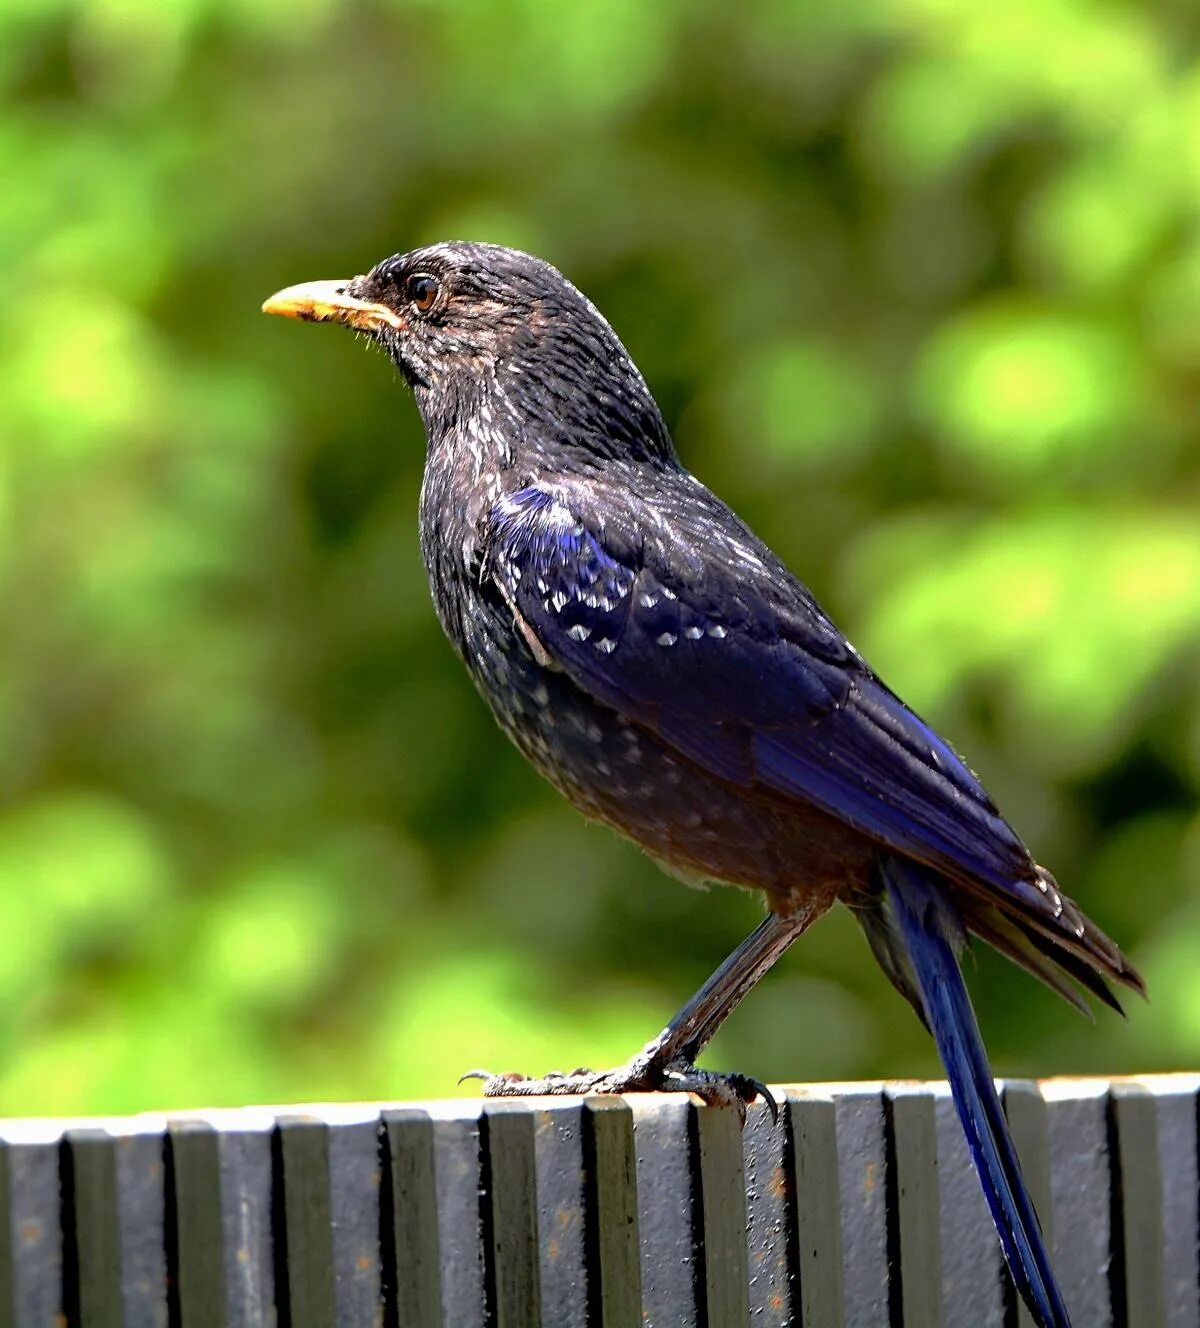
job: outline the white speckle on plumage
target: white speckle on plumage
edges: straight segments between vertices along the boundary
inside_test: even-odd
[[[597,761],[595,767],[596,771],[601,775],[606,777],[611,775],[612,773],[611,767],[605,761]]]
[[[708,634],[715,639],[724,639],[727,634],[726,629],[719,624],[708,627]]]
[[[549,602],[555,611],[559,612],[568,601],[568,595],[564,592],[560,590],[555,592],[550,598]]]
[[[608,654],[613,652],[616,647],[616,641],[610,638],[600,638],[593,643],[595,648],[602,653]]]
[[[573,639],[580,642],[586,641],[590,635],[591,629],[585,625],[581,624],[576,624],[567,629],[567,635]]]
[[[640,602],[643,606],[649,609],[656,607],[659,602],[659,596],[648,592],[644,592],[639,596]]]
[[[689,639],[694,640],[700,639],[704,634],[703,629],[698,626],[689,626],[685,631],[684,635]]]
[[[669,600],[674,601],[678,598],[677,594],[664,585],[661,589],[664,597]]]
[[[676,643],[677,639],[677,634],[667,631],[663,631],[656,639],[657,644],[668,647]]]
[[[532,690],[531,694],[532,698],[537,705],[544,708],[549,702],[549,693],[547,688],[544,683],[539,682]]]

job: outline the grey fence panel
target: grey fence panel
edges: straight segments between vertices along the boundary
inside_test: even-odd
[[[282,1116],[278,1123],[278,1184],[282,1182],[288,1306],[291,1328],[383,1328],[380,1136],[378,1111],[365,1115],[360,1107],[346,1116],[336,1110]]]
[[[797,1184],[790,1104],[782,1103],[782,1119],[777,1126],[768,1107],[760,1103],[750,1107],[743,1136],[743,1164],[746,1186],[748,1277],[749,1307],[755,1323],[767,1328],[784,1328],[799,1321],[801,1311],[797,1239]]]
[[[5,1238],[0,1254],[0,1323],[56,1324],[64,1316],[63,1243],[60,1170],[61,1132],[45,1122],[13,1122],[6,1126],[0,1122],[0,1221]]]
[[[747,1219],[741,1121],[733,1110],[707,1110],[691,1105],[689,1125],[693,1134],[700,1223],[699,1242],[703,1273],[704,1307],[709,1324],[746,1323],[749,1315],[747,1248]]]
[[[589,1306],[592,1314],[589,1328],[639,1328],[643,1321],[636,1155],[632,1112],[625,1100],[595,1097],[583,1103],[584,1162],[588,1183]]]
[[[398,1323],[438,1325],[441,1315],[441,1270],[438,1223],[438,1202],[433,1121],[426,1111],[402,1108],[384,1111],[382,1118],[386,1142],[387,1179],[382,1195],[391,1223],[392,1290]]]
[[[1113,1224],[1113,1185],[1119,1185],[1109,1128],[1109,1086],[1099,1082],[1050,1081],[1042,1089],[1046,1103],[1053,1221],[1052,1257],[1068,1308],[1078,1322],[1092,1328],[1108,1328],[1124,1321],[1120,1234]]]
[[[527,1324],[542,1323],[540,1292],[538,1222],[535,1158],[535,1115],[519,1100],[500,1100],[487,1103],[483,1113],[487,1182],[490,1199],[490,1261],[497,1328],[524,1328]]]
[[[899,1302],[896,1296],[896,1316],[891,1315],[894,1294],[899,1291],[898,1252],[894,1265],[889,1240],[888,1189],[889,1128],[882,1085],[842,1087],[835,1092],[836,1125],[843,1262],[843,1286],[846,1328],[877,1328],[899,1317]]]
[[[798,1086],[776,1090],[779,1116],[754,1103],[742,1130],[736,1113],[672,1096],[367,1105],[201,1113],[192,1117],[0,1124],[0,1328],[659,1328],[1005,1328],[1028,1321],[1011,1288],[945,1084]],[[1005,1084],[1003,1101],[1074,1321],[1081,1326],[1200,1328],[1199,1077]]]
[[[489,1293],[489,1263],[491,1255],[490,1214],[485,1212],[486,1182],[480,1103],[445,1104],[432,1110],[437,1202],[437,1229],[441,1270],[442,1328],[489,1328],[492,1321]]]
[[[74,1256],[65,1259],[66,1320],[83,1328],[168,1328],[167,1205],[165,1186],[165,1123],[135,1119],[126,1124],[68,1130],[64,1138],[64,1251]]]
[[[1200,1328],[1200,1201],[1200,1170],[1197,1146],[1198,1123],[1197,1104],[1200,1093],[1200,1078],[1179,1075],[1146,1081],[1157,1107],[1158,1165],[1162,1191],[1163,1270],[1164,1322],[1169,1328]]]
[[[694,1155],[690,1125],[693,1108],[687,1099],[658,1102],[651,1099],[630,1098],[633,1111],[643,1312],[646,1328],[683,1328],[706,1321],[702,1272],[698,1267],[697,1229],[700,1221],[693,1177]]]
[[[169,1126],[169,1188],[174,1214],[173,1256],[176,1263],[176,1289],[180,1328],[274,1328],[277,1323],[274,1271],[272,1160],[273,1119],[265,1111],[216,1113],[214,1119],[174,1120]]]
[[[843,1181],[849,1167],[854,1167],[857,1159],[839,1142],[837,1104],[833,1097],[825,1094],[791,1095],[786,1105],[795,1163],[796,1249],[795,1263],[800,1285],[800,1321],[808,1328],[824,1323],[842,1323],[846,1312],[844,1289],[847,1270],[843,1245]]]
[[[923,1085],[904,1086],[888,1090],[887,1100],[892,1132],[891,1138],[889,1187],[898,1237],[902,1316],[904,1323],[936,1325],[941,1315],[941,1256],[937,1140],[935,1099]]]
[[[1039,1217],[1043,1233],[1050,1248],[1054,1248],[1054,1214],[1052,1206],[1051,1176],[1047,1106],[1038,1086],[1030,1081],[1010,1081],[1003,1086],[1002,1100],[1021,1165],[1024,1179]],[[1034,1319],[1023,1303],[1018,1301],[1006,1269],[1003,1275],[1009,1298],[1017,1304],[1017,1321],[1021,1328],[1034,1328]]]
[[[1110,1138],[1115,1135],[1120,1201],[1120,1224],[1121,1268],[1126,1320],[1130,1328],[1157,1328],[1165,1322],[1163,1187],[1159,1165],[1157,1111],[1154,1097],[1140,1084],[1115,1084],[1110,1091]]]
[[[933,1096],[936,1143],[941,1271],[941,1322],[951,1324],[957,1319],[973,1328],[1008,1328],[1010,1291],[1003,1258],[983,1193],[972,1165],[956,1107],[947,1087],[937,1086]]]
[[[582,1102],[574,1102],[557,1111],[541,1110],[532,1113],[535,1196],[534,1216],[541,1323],[547,1328],[587,1328],[591,1294],[587,1252],[588,1218],[588,1194]]]

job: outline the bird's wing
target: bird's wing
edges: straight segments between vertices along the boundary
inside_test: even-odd
[[[491,514],[487,575],[494,577],[526,637],[579,686],[728,783],[765,796],[803,799],[882,843],[971,885],[998,890],[1057,929],[1065,921],[1057,893],[960,757],[874,675],[805,589],[720,501],[689,475],[660,476],[652,493],[598,479],[543,482],[504,497]]]

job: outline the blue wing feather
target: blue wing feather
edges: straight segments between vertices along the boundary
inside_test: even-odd
[[[763,795],[807,800],[888,846],[969,882],[1010,893],[1039,911],[1048,907],[1029,854],[960,757],[875,676],[798,581],[715,497],[688,476],[679,477],[687,491],[654,494],[653,499],[577,481],[552,488],[532,486],[506,498],[493,513],[491,568],[510,603],[553,661],[592,695],[644,726],[717,777]],[[720,506],[721,521],[711,520],[710,506]]]

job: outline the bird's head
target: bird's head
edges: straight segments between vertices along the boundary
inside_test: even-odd
[[[573,434],[593,451],[673,455],[664,424],[638,370],[604,317],[555,267],[529,254],[490,244],[455,242],[434,245],[384,259],[364,275],[349,279],[309,282],[283,289],[263,303],[264,312],[317,322],[335,322],[349,326],[382,344],[415,391],[432,441],[444,422],[470,413],[470,403],[487,401],[498,391],[516,414],[549,422],[559,415],[568,444]]]

